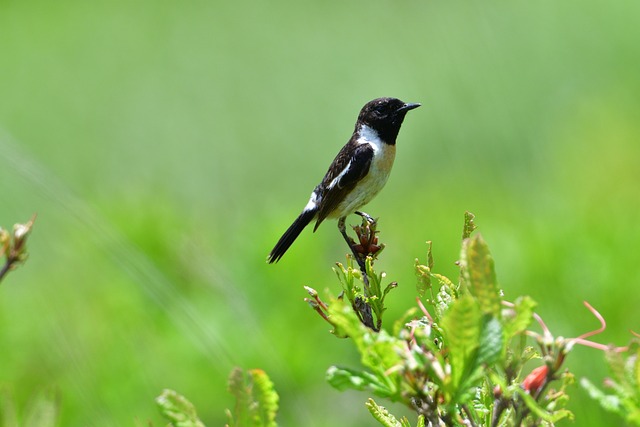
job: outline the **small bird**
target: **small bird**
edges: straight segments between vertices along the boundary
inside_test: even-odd
[[[314,232],[326,218],[338,218],[338,228],[349,246],[353,249],[352,243],[345,230],[345,220],[348,215],[355,213],[373,223],[373,218],[358,209],[372,200],[383,187],[387,180],[394,161],[396,149],[396,139],[407,112],[420,106],[420,103],[406,103],[398,99],[385,97],[372,100],[363,106],[358,116],[353,134],[334,159],[320,184],[315,187],[306,206],[298,217],[282,236],[268,256],[267,261],[272,264],[280,259],[307,225],[316,218]]]

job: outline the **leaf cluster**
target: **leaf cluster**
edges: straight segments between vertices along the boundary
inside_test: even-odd
[[[620,415],[628,424],[640,425],[640,343],[635,339],[629,346],[626,355],[611,347],[606,353],[606,360],[611,376],[605,380],[603,388],[599,388],[586,378],[581,379],[580,384],[605,410]]]
[[[459,264],[460,273],[457,283],[433,271],[434,263],[429,242],[426,264],[415,263],[420,310],[411,310],[402,321],[397,322],[392,333],[382,330],[378,332],[364,326],[348,305],[338,299],[329,304],[329,318],[339,336],[349,336],[361,356],[362,367],[358,369],[333,366],[326,372],[329,383],[337,389],[367,390],[376,396],[403,403],[418,414],[417,425],[481,425],[506,426],[534,422],[549,425],[572,414],[562,408],[566,401],[564,386],[570,383],[572,377],[557,373],[560,363],[551,371],[545,369],[542,378],[535,389],[523,387],[524,380],[530,376],[522,376],[524,365],[533,358],[542,357],[526,344],[524,333],[532,322],[535,303],[528,297],[519,298],[513,305],[504,301],[497,281],[494,263],[487,244],[480,235],[471,235],[475,227],[472,214],[466,214]],[[386,426],[409,426],[407,419],[398,419],[370,399],[366,406],[377,421]],[[341,281],[348,291],[358,286],[357,277],[342,273]],[[563,378],[560,389],[544,392],[549,382]],[[368,277],[377,277],[371,268]]]

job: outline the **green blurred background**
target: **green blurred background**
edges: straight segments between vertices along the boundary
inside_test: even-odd
[[[640,3],[633,1],[336,1],[314,2],[31,1],[0,1],[0,224],[6,228],[38,212],[27,265],[10,275],[0,288],[0,383],[10,388],[22,408],[40,390],[52,387],[60,391],[63,426],[123,426],[146,420],[162,425],[153,401],[165,386],[190,397],[209,426],[224,424],[223,409],[232,405],[224,384],[232,366],[260,367],[270,374],[281,396],[280,423],[285,426],[375,426],[363,406],[367,393],[333,391],[323,379],[329,364],[358,365],[351,345],[328,334],[329,327],[303,303],[303,284],[337,293],[340,287],[330,267],[347,252],[333,222],[325,223],[314,235],[307,229],[278,266],[264,263],[268,252],[305,203],[337,151],[349,137],[359,108],[373,97],[392,96],[424,105],[409,114],[400,134],[395,169],[384,191],[365,210],[380,219],[381,238],[388,246],[378,266],[401,285],[389,298],[388,322],[415,304],[414,258],[426,256],[425,240],[433,240],[437,271],[455,278],[463,211],[472,210],[496,261],[500,283],[509,299],[528,293],[540,304],[538,310],[555,334],[571,338],[598,326],[581,302],[586,299],[606,317],[609,328],[595,339],[603,343],[626,344],[629,327],[639,331],[640,151]],[[570,405],[580,426],[620,425],[574,386]],[[606,375],[602,352],[576,347],[566,366],[598,382]]]

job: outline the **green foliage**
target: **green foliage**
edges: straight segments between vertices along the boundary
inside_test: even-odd
[[[400,378],[399,373],[394,372],[394,368],[398,367],[402,360],[400,354],[403,348],[403,342],[387,334],[384,330],[377,333],[371,329],[364,326],[349,305],[339,300],[335,300],[329,308],[330,319],[335,328],[336,336],[348,336],[357,348],[361,356],[361,363],[367,370],[356,370],[333,366],[327,372],[327,380],[331,385],[340,390],[351,388],[362,390],[368,389],[378,396],[385,397],[395,400],[401,399],[399,386]]]
[[[339,299],[331,301],[323,318],[331,323],[337,336],[349,338],[361,356],[362,369],[333,366],[327,372],[328,382],[338,390],[352,389],[369,391],[377,396],[402,403],[416,411],[420,423],[455,425],[463,423],[508,426],[535,423],[549,426],[564,418],[571,418],[572,414],[564,408],[567,402],[566,387],[572,383],[573,375],[558,372],[572,345],[572,341],[560,339],[547,342],[540,337],[541,351],[546,363],[526,375],[522,374],[524,364],[539,355],[526,345],[527,329],[533,320],[535,303],[528,297],[520,297],[513,304],[502,299],[496,276],[494,263],[487,245],[480,235],[470,235],[475,228],[472,214],[466,213],[461,253],[459,283],[455,284],[445,276],[433,272],[434,264],[429,241],[426,266],[416,260],[417,291],[431,311],[421,305],[422,317],[417,317],[414,309],[395,325],[393,335],[366,327],[353,307]],[[357,270],[339,265],[337,272],[346,294],[357,293],[363,286]],[[373,417],[383,426],[406,426],[409,421],[399,420],[371,399],[366,404]],[[380,280],[384,275],[375,275],[372,265],[367,263],[368,278]],[[548,383],[560,379],[560,388],[547,391]],[[326,306],[316,296],[317,304]]]
[[[496,1],[192,2],[55,0],[0,2],[2,69],[0,73],[0,223],[8,229],[37,210],[39,217],[28,244],[31,257],[0,284],[2,381],[18,386],[21,403],[31,386],[56,383],[62,396],[61,426],[129,425],[134,414],[144,421],[158,415],[147,396],[168,386],[218,403],[225,396],[227,375],[233,366],[289,367],[292,378],[303,378],[342,361],[340,354],[349,342],[327,338],[324,325],[307,328],[295,336],[296,350],[284,328],[308,325],[312,316],[293,294],[297,284],[337,285],[328,267],[343,250],[333,222],[324,222],[316,234],[306,229],[279,266],[266,266],[261,261],[301,207],[339,148],[350,135],[357,108],[373,96],[394,95],[425,105],[403,126],[391,179],[369,209],[394,228],[393,245],[385,250],[384,268],[407,296],[414,283],[408,263],[419,255],[425,265],[423,240],[434,240],[437,270],[458,282],[452,262],[459,256],[457,216],[467,205],[482,213],[481,231],[492,249],[501,282],[510,298],[529,293],[548,312],[567,320],[562,333],[579,324],[580,308],[569,297],[594,299],[609,314],[610,341],[622,341],[628,327],[638,327],[638,298],[632,296],[638,280],[640,119],[639,1]],[[303,427],[309,416],[324,418],[323,426],[342,426],[338,411],[326,410],[337,391],[303,379],[276,384],[281,395],[314,396],[303,408],[282,409],[277,419],[282,425]],[[616,424],[583,392],[571,397],[579,427]],[[197,408],[200,417],[215,426],[225,425],[224,413],[214,404]],[[573,364],[591,371],[592,351],[573,351]],[[385,312],[385,329],[396,323],[398,306]],[[412,305],[393,293],[386,304]],[[360,417],[350,425],[368,425]]]
[[[384,301],[389,292],[397,286],[397,282],[392,282],[383,287],[382,281],[387,275],[383,272],[377,275],[373,268],[374,259],[383,251],[385,245],[378,245],[377,230],[377,222],[370,222],[363,217],[362,224],[354,227],[357,237],[359,252],[353,254],[358,256],[357,262],[360,268],[353,268],[353,258],[348,256],[346,267],[339,262],[334,270],[343,286],[343,291],[361,322],[365,325],[379,331],[382,325],[384,306]]]
[[[172,390],[165,389],[160,396],[155,399],[162,415],[168,420],[171,426],[176,427],[204,427],[204,424],[199,419],[195,408],[193,404],[183,396]]]
[[[239,368],[233,368],[228,380],[228,390],[236,399],[233,411],[227,410],[226,414],[228,421],[227,427],[277,427],[275,419],[278,409],[278,402],[279,398],[270,379],[265,372],[259,369],[252,369],[245,371]],[[205,427],[198,417],[195,407],[188,399],[172,390],[165,390],[156,400],[161,413],[174,427]]]
[[[494,316],[500,317],[501,301],[495,273],[494,264],[487,245],[479,234],[471,238],[467,238],[463,240],[460,263],[461,271],[461,284],[469,290],[479,305],[482,312]]]
[[[478,306],[470,296],[466,295],[456,301],[442,319],[443,337],[447,346],[449,355],[448,360],[451,372],[444,384],[444,390],[447,400],[451,405],[455,405],[466,400],[466,392],[475,379],[475,374],[480,367],[476,362],[480,339],[480,331],[482,314]]]
[[[245,372],[239,368],[235,368],[231,373],[228,382],[228,388],[230,393],[235,397],[236,401],[233,413],[227,409],[228,427],[277,427],[275,419],[278,409],[278,402],[279,398],[270,379],[265,372],[259,369],[251,369]]]
[[[606,392],[584,377],[580,381],[581,386],[607,411],[618,414],[628,423],[640,426],[640,346],[637,341],[633,341],[629,347],[626,357],[614,348],[610,348],[606,353],[606,359],[612,377],[605,381]]]
[[[522,332],[530,325],[533,319],[533,310],[537,304],[531,298],[527,296],[519,297],[515,300],[513,310],[505,312],[504,318],[505,317],[503,325],[506,339],[510,339]]]
[[[411,427],[410,423],[406,417],[401,418],[399,422],[386,408],[378,405],[373,399],[368,399],[365,405],[373,417],[381,424],[386,427]],[[425,421],[424,416],[420,415],[418,418],[417,427],[425,427]]]
[[[463,241],[471,236],[472,232],[477,228],[476,224],[474,223],[475,215],[470,212],[466,211],[464,215],[464,221],[462,237]]]

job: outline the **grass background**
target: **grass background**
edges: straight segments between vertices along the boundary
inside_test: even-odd
[[[425,256],[425,240],[433,240],[437,270],[455,278],[463,211],[472,210],[496,260],[500,283],[509,298],[527,293],[540,303],[538,310],[556,335],[574,337],[598,325],[581,304],[586,299],[606,317],[609,327],[597,340],[625,344],[629,327],[639,331],[638,302],[640,220],[640,106],[639,3],[631,1],[475,1],[223,2],[218,1],[0,1],[0,222],[5,228],[38,213],[27,265],[9,276],[0,289],[0,380],[23,408],[37,391],[53,387],[60,393],[63,426],[120,426],[148,420],[161,424],[152,399],[166,386],[189,396],[208,425],[223,425],[223,408],[233,405],[224,388],[231,367],[259,367],[269,372],[281,396],[280,424],[301,426],[374,425],[364,407],[365,393],[336,393],[323,380],[329,364],[357,365],[357,357],[348,344],[329,335],[325,324],[302,302],[304,285],[339,292],[331,264],[344,258],[345,246],[331,221],[314,234],[307,230],[277,266],[264,264],[265,256],[304,204],[340,146],[348,139],[359,107],[372,98],[392,95],[424,106],[410,113],[400,134],[395,170],[384,191],[366,210],[378,218],[387,249],[377,265],[401,285],[389,298],[389,321],[414,304],[413,258]],[[619,425],[575,386],[570,405],[580,426]],[[577,347],[566,364],[572,371],[597,381],[606,375],[601,352]]]

